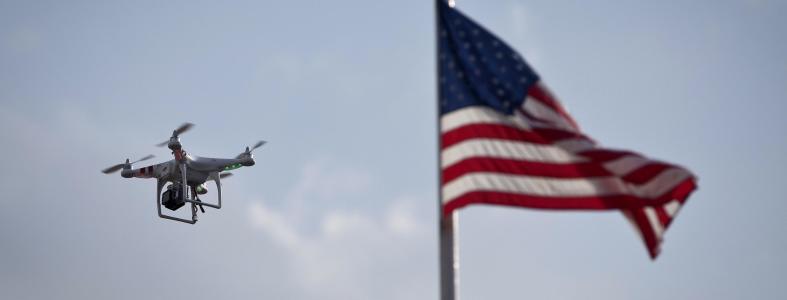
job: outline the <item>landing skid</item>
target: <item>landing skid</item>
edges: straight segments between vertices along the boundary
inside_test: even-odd
[[[220,209],[222,204],[221,189],[220,177],[218,172],[211,173],[208,179],[213,180],[216,184],[218,196],[218,203],[215,204],[203,202],[199,199],[197,197],[195,192],[190,193],[188,183],[187,185],[186,167],[184,164],[180,164],[180,168],[182,176],[182,183],[181,185],[183,189],[182,194],[184,198],[184,202],[187,202],[191,204],[192,215],[191,220],[168,215],[162,213],[162,203],[161,198],[162,190],[168,181],[160,179],[157,182],[157,196],[156,198],[158,214],[160,218],[177,221],[190,224],[194,224],[198,221],[197,212],[197,206],[199,205],[201,210],[204,205],[216,209]]]

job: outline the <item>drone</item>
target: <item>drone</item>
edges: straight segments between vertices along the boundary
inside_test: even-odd
[[[233,175],[228,171],[244,167],[249,167],[255,165],[252,151],[264,145],[266,141],[260,141],[251,147],[246,147],[245,151],[233,158],[211,158],[194,156],[188,153],[183,149],[179,136],[193,127],[192,123],[185,123],[173,131],[172,135],[168,140],[156,145],[160,147],[167,146],[172,152],[174,159],[154,165],[134,169],[131,165],[153,158],[155,155],[149,155],[133,162],[128,159],[124,162],[102,170],[103,174],[110,174],[121,170],[120,175],[124,178],[155,178],[157,182],[157,192],[156,200],[159,218],[193,224],[197,222],[197,209],[205,213],[204,206],[220,209],[222,204],[221,189],[221,179]],[[208,189],[204,184],[208,181],[214,181],[216,185],[218,200],[216,204],[204,202],[199,199],[199,195],[208,194]],[[163,206],[174,212],[182,207],[187,203],[191,205],[191,220],[161,213]],[[166,185],[166,191],[161,193]]]

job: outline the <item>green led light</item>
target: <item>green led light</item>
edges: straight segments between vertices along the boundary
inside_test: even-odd
[[[224,171],[227,171],[236,169],[242,167],[242,164],[238,163],[234,164],[233,164],[225,166]]]

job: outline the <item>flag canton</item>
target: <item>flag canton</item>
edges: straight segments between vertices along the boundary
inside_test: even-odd
[[[469,106],[487,106],[506,114],[512,114],[514,110],[522,104],[525,99],[528,88],[539,80],[538,76],[520,55],[502,41],[458,11],[448,6],[447,2],[438,0],[439,4],[438,38],[439,62],[438,70],[440,111],[441,115]]]

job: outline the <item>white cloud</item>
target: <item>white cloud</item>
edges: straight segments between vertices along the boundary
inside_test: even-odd
[[[402,269],[406,264],[419,257],[416,253],[423,253],[422,257],[427,261],[431,261],[433,250],[430,246],[432,233],[418,217],[419,213],[415,210],[417,197],[394,197],[380,210],[364,211],[359,208],[341,208],[300,205],[295,210],[291,205],[300,202],[320,202],[329,201],[341,193],[362,194],[369,192],[372,179],[366,172],[337,164],[332,167],[324,161],[309,163],[304,167],[299,179],[288,194],[287,207],[280,209],[271,208],[262,201],[250,203],[249,218],[252,225],[286,250],[292,270],[294,285],[303,287],[307,298],[319,297],[323,299],[409,299],[427,297],[423,294],[432,291],[429,287],[435,280],[431,277],[423,272]],[[313,233],[300,229],[304,227],[302,223],[317,223],[320,229]],[[313,218],[303,218],[309,214]]]
[[[287,196],[288,201],[295,202],[302,202],[307,199],[317,197],[324,200],[333,200],[340,196],[348,194],[356,194],[366,191],[372,183],[371,176],[368,172],[354,168],[344,166],[342,167],[331,165],[328,159],[321,159],[309,163],[304,166],[301,171],[301,177],[295,186],[291,189]]]
[[[421,223],[420,225],[415,217],[412,204],[415,200],[413,199],[403,198],[401,199],[397,199],[387,211],[385,222],[387,229],[398,235],[404,236],[416,234],[422,225]]]
[[[281,214],[266,207],[260,203],[253,203],[249,210],[250,219],[252,223],[253,227],[260,229],[271,235],[274,240],[288,247],[296,247],[301,242],[295,231],[288,224]]]

